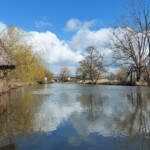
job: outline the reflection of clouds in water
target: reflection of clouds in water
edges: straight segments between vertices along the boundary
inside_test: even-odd
[[[147,121],[145,121],[145,125],[149,130],[150,124],[148,111],[149,113],[149,107],[148,105],[146,110],[140,110],[140,108],[138,108],[139,112],[135,113],[136,109],[137,101],[137,99],[134,99],[134,106],[131,101],[128,100],[127,96],[123,98],[117,95],[113,97],[109,96],[101,102],[98,102],[102,99],[96,99],[96,96],[93,100],[92,107],[92,112],[91,111],[91,107],[89,102],[87,106],[86,106],[82,99],[82,103],[81,105],[81,100],[79,100],[75,102],[75,100],[71,101],[67,100],[68,101],[62,101],[62,100],[54,102],[55,101],[48,101],[44,105],[40,112],[39,111],[38,117],[39,123],[44,118],[48,118],[47,122],[42,127],[41,131],[51,132],[57,129],[61,123],[65,120],[71,122],[71,123],[79,135],[84,138],[91,134],[92,133],[94,133],[102,135],[106,137],[111,136],[115,137],[124,135],[125,136],[130,134],[129,131],[130,126],[133,126],[132,133],[132,134],[136,134],[137,131],[138,133],[139,127],[139,123],[140,121],[138,117],[140,112],[141,111],[143,116]],[[88,112],[93,114],[92,115],[96,116],[94,120],[90,120],[87,116],[88,116]],[[74,143],[77,142],[75,137],[70,138],[69,140]],[[132,117],[135,117],[135,119],[132,123]],[[66,98],[66,94],[64,97]],[[84,111],[85,113],[82,112]]]
[[[61,104],[58,102],[54,103],[54,102],[49,101],[41,110],[38,115],[39,122],[41,122],[41,119],[45,118],[49,118],[48,119],[45,125],[46,126],[43,126],[41,130],[43,131],[50,132],[56,130],[59,125],[65,120],[67,120],[72,113],[77,112],[81,112],[82,110],[82,109],[79,103],[71,103],[67,105],[65,103],[64,106],[61,102]]]
[[[124,98],[119,100],[114,103],[112,103],[113,99],[109,98],[108,100],[104,101],[103,100],[103,105],[102,110],[98,112],[99,111],[95,112],[100,114],[96,116],[99,116],[96,120],[92,121],[90,121],[82,115],[78,113],[74,114],[73,113],[70,117],[70,120],[77,131],[81,136],[86,136],[92,133],[96,133],[104,136],[108,136],[115,137],[124,135],[125,136],[131,134],[135,135],[134,134],[138,133],[141,126],[149,129],[150,127],[149,114],[146,110],[141,110],[140,106],[137,106],[138,108],[136,111],[136,104],[135,106]],[[98,107],[96,106],[92,106],[94,111],[94,107]],[[143,124],[142,120],[145,120],[144,124]],[[136,100],[134,99],[135,102],[137,102],[137,98]],[[143,116],[139,116],[141,115],[141,111]],[[80,123],[80,124],[78,123],[79,121]],[[137,110],[137,114],[136,112]]]
[[[112,124],[112,121],[110,117],[104,116],[106,117],[100,116],[100,118],[95,121],[91,122],[92,121],[86,120],[88,119],[84,117],[77,113],[76,114],[72,114],[72,116],[70,116],[70,120],[72,123],[74,127],[78,133],[79,135],[83,136],[87,136],[92,133],[95,133],[100,134],[104,136],[111,136],[115,128],[114,124]]]
[[[87,136],[70,136],[72,137],[68,137],[68,142],[72,145],[79,146],[81,143],[81,141],[84,141],[85,143],[94,145],[95,144],[94,140]]]

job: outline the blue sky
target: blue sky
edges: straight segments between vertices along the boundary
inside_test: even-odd
[[[123,10],[125,5],[123,0],[1,0],[0,3],[1,7],[0,12],[0,22],[7,27],[11,26],[15,26],[19,27],[26,32],[31,33],[35,38],[35,34],[39,36],[43,33],[42,36],[47,39],[47,44],[61,44],[67,49],[62,52],[76,53],[80,54],[81,49],[80,45],[75,51],[72,47],[73,47],[73,43],[77,45],[78,44],[77,39],[79,40],[79,36],[83,38],[84,43],[88,42],[89,38],[85,40],[84,36],[96,34],[94,38],[100,36],[99,30],[100,31],[104,29],[108,29],[113,23]],[[51,61],[52,63],[50,65],[55,72],[58,72],[59,67],[69,64],[70,67],[76,66],[76,63],[71,63],[64,57],[63,61]],[[50,49],[47,47],[48,53],[45,52],[43,57],[48,54],[50,54]],[[48,38],[50,41],[53,36],[53,42],[48,42]],[[57,51],[56,46],[54,51]],[[102,47],[99,44],[98,47]],[[60,54],[61,50],[58,50]],[[84,46],[82,43],[82,48]],[[87,45],[85,43],[85,48]],[[58,69],[56,69],[57,65]]]

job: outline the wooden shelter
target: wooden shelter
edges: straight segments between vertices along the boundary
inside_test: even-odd
[[[1,40],[0,41],[0,70],[13,69],[15,69],[15,65],[16,66],[14,61],[12,60],[11,59],[6,50],[6,49]]]

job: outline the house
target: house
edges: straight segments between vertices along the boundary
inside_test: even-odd
[[[15,65],[16,66],[14,61],[12,60],[8,54],[6,49],[3,44],[1,40],[0,41],[0,70],[13,69],[15,69]]]
[[[1,93],[9,91],[9,86],[8,82],[6,78],[7,76],[7,71],[5,70],[10,70],[15,69],[16,65],[15,63],[10,57],[6,49],[1,40],[0,41],[0,96],[1,94]]]

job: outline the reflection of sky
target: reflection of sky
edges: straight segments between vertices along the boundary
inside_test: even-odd
[[[123,124],[119,124],[118,121],[122,123],[126,122],[134,113],[136,108],[136,99],[133,100],[135,105],[127,98],[127,94],[130,95],[132,90],[133,95],[136,95],[137,91],[137,87],[118,87],[106,86],[104,87],[100,86],[96,86],[92,87],[84,85],[76,85],[54,84],[42,89],[37,90],[32,93],[37,94],[45,94],[45,99],[43,104],[40,109],[39,113],[37,115],[37,123],[34,131],[38,131],[39,127],[41,132],[32,142],[36,145],[38,142],[42,142],[48,145],[51,145],[51,149],[60,149],[60,148],[64,149],[68,146],[61,143],[67,144],[66,141],[72,145],[77,146],[82,141],[88,144],[95,146],[96,137],[105,140],[109,143],[110,138],[122,138],[123,134],[125,137],[129,135],[128,126],[130,126],[130,120],[126,127],[122,128]],[[92,100],[93,104],[86,107],[82,104],[85,100],[83,95],[90,95],[90,94],[94,95]],[[150,130],[150,126],[149,117],[150,109],[142,110],[144,118],[149,120],[145,122],[145,126]],[[139,128],[139,121],[136,117],[133,126],[133,134],[136,134]],[[96,116],[94,120],[90,120],[88,117],[88,113],[92,113],[92,115]],[[78,96],[83,96],[81,99],[76,99],[80,97]],[[146,90],[142,88],[142,92]],[[27,138],[23,140],[27,142]],[[19,144],[21,141],[18,138]],[[63,144],[59,147],[58,144]],[[40,148],[45,149],[44,146]],[[97,149],[102,147],[98,146]],[[92,107],[92,112],[90,111]],[[103,99],[101,98],[106,97]]]
[[[76,131],[70,124],[66,123],[65,126],[62,126],[57,129],[49,134],[42,132],[34,134],[31,138],[16,138],[15,141],[17,144],[18,149],[25,150],[102,150],[117,150],[113,147],[114,145],[114,140],[113,142],[111,138],[107,138],[100,136],[102,135],[93,134],[88,137],[80,136]],[[122,139],[119,139],[120,141],[121,143]],[[119,146],[122,147],[122,146],[123,145]],[[123,148],[119,149],[122,150],[122,149]]]
[[[44,106],[42,106],[40,113],[38,117],[39,117],[39,123],[41,119],[45,118],[47,122],[46,122],[45,126],[42,127],[42,130],[48,132],[50,132],[56,130],[59,125],[65,120],[67,120],[72,113],[76,112],[80,112],[82,111],[81,107],[79,103],[71,103],[66,105],[65,103],[63,104],[64,103],[54,102],[49,101],[45,103]]]
[[[127,118],[133,114],[135,110],[135,106],[132,105],[128,100],[126,95],[131,93],[131,87],[124,88],[122,87],[117,87],[113,88],[109,86],[101,92],[98,92],[98,86],[96,88],[97,90],[87,86],[83,91],[83,93],[88,95],[92,92],[95,96],[94,100],[98,99],[100,94],[108,97],[104,100],[102,106],[98,106],[99,105],[95,104],[96,106],[93,106],[93,116],[94,115],[98,116],[96,120],[92,121],[88,120],[86,114],[87,112],[85,107],[81,106],[81,104],[82,98],[81,101],[80,101],[76,99],[78,95],[82,95],[81,87],[80,85],[78,90],[74,84],[74,87],[67,85],[69,87],[65,88],[66,85],[61,85],[56,91],[55,87],[59,86],[59,84],[55,84],[53,89],[51,86],[44,89],[36,92],[47,95],[45,99],[45,101],[38,115],[39,122],[41,122],[40,120],[45,118],[46,123],[45,123],[41,129],[42,130],[46,132],[51,132],[58,129],[59,125],[64,121],[68,121],[72,124],[79,134],[83,136],[87,136],[91,134],[92,133],[97,133],[104,136],[111,136],[128,135],[128,131],[118,128],[119,125],[117,124],[116,119],[118,119],[122,122],[124,122]],[[135,121],[134,127],[135,133],[138,128],[138,122]],[[149,118],[145,111],[143,109],[143,115],[147,118]],[[132,91],[136,93],[136,89],[132,87]],[[69,90],[73,90],[74,93],[68,92]],[[111,94],[108,94],[108,90],[109,92]],[[100,87],[99,91],[101,91]],[[94,109],[98,109],[95,111]]]

